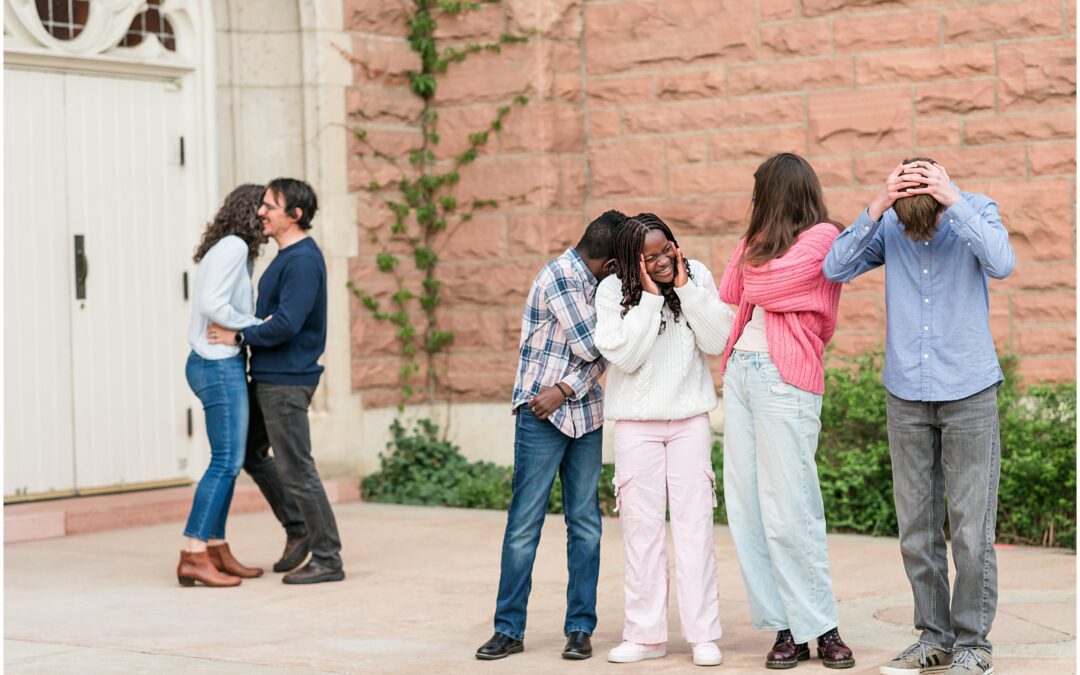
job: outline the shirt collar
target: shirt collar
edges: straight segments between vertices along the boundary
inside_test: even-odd
[[[582,280],[592,285],[597,285],[598,281],[595,276],[587,266],[584,261],[574,248],[570,247],[563,255],[568,258],[572,266]]]

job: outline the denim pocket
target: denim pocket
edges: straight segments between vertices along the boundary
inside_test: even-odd
[[[716,479],[715,473],[711,466],[705,466],[703,470],[710,486],[712,497],[712,505],[713,509],[717,508],[718,504],[717,498]]]
[[[759,369],[765,382],[767,383],[770,393],[778,395],[785,395],[792,392],[793,387],[782,379],[776,367],[771,363],[766,363],[761,365]]]
[[[633,475],[626,476],[622,475],[616,475],[612,481],[614,487],[615,505],[614,511],[619,513],[622,506],[622,501],[623,495],[628,485],[633,479]]]

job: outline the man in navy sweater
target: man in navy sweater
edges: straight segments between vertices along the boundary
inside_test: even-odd
[[[281,177],[269,183],[259,213],[265,233],[276,240],[279,252],[260,279],[256,315],[265,322],[236,332],[212,325],[218,341],[250,346],[251,406],[252,410],[245,468],[254,478],[287,532],[287,544],[282,558],[273,568],[278,572],[297,567],[311,550],[311,560],[305,566],[283,576],[284,584],[310,584],[344,579],[336,521],[312,457],[308,410],[323,369],[317,362],[325,348],[327,329],[327,275],[323,254],[308,233],[317,207],[317,197],[307,182]]]

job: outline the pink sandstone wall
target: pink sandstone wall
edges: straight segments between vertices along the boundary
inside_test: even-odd
[[[1073,380],[1075,369],[1075,0],[974,1],[970,0],[507,0],[460,19],[443,21],[440,35],[450,43],[491,40],[503,32],[538,31],[527,44],[472,57],[442,80],[437,98],[441,119],[441,158],[461,150],[464,135],[485,125],[502,100],[526,92],[533,102],[511,114],[506,130],[463,175],[459,197],[518,198],[462,227],[441,249],[440,277],[445,283],[443,318],[458,336],[445,366],[452,398],[459,401],[505,401],[513,384],[521,305],[537,268],[575,241],[587,221],[607,208],[656,212],[672,225],[686,253],[707,263],[718,277],[746,223],[753,172],[762,159],[778,151],[796,151],[811,160],[824,184],[832,217],[849,223],[878,190],[884,176],[903,156],[928,155],[940,161],[964,190],[985,192],[997,200],[1019,262],[1010,279],[991,282],[993,334],[1001,350],[1016,352],[1026,380]],[[357,77],[348,99],[350,121],[368,129],[379,148],[399,151],[415,143],[418,101],[405,90],[404,72],[417,64],[408,48],[398,0],[345,0],[347,27],[354,32]],[[397,367],[391,330],[353,303],[353,381],[371,407],[394,402]],[[845,287],[833,355],[853,354],[882,343],[884,331],[883,271],[876,271]],[[360,156],[358,143],[350,153],[350,184],[360,194],[361,255],[353,262],[352,279],[385,296],[391,286],[375,269],[366,230],[386,223],[387,213],[361,188],[389,168]]]

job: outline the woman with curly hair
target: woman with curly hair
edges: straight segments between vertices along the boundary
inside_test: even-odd
[[[691,643],[695,665],[720,665],[723,656],[715,641],[721,637],[712,514],[716,504],[715,477],[711,463],[711,431],[708,414],[718,403],[705,354],[721,354],[730,332],[733,314],[719,299],[714,280],[706,265],[694,260],[685,260],[669,227],[658,216],[644,212],[627,220],[615,234],[616,269],[598,286],[595,345],[610,364],[605,395],[604,418],[615,420],[615,489],[624,535],[625,563],[625,615],[623,643],[609,652],[608,661],[625,663],[666,656],[668,581],[665,511],[669,509],[675,549],[678,600],[683,636]]]
[[[244,462],[249,410],[248,389],[244,355],[238,346],[209,343],[208,327],[212,323],[236,329],[260,324],[254,313],[254,295],[251,275],[253,262],[266,240],[257,212],[264,194],[264,186],[247,184],[232,190],[205,231],[193,259],[199,266],[195,277],[192,310],[188,331],[188,340],[192,348],[186,364],[186,381],[203,404],[211,451],[210,464],[198,484],[184,534],[187,539],[177,570],[178,582],[184,586],[193,586],[197,581],[209,586],[236,586],[245,578],[261,576],[263,569],[245,567],[233,557],[225,540],[225,527],[236,478]]]
[[[823,350],[835,331],[841,285],[825,279],[821,266],[840,228],[829,220],[820,183],[811,165],[800,156],[783,152],[764,161],[755,172],[754,194],[748,229],[727,266],[720,285],[721,299],[739,307],[724,357],[724,420],[725,430],[724,493],[730,527],[748,594],[752,623],[760,631],[777,631],[775,642],[766,657],[766,668],[787,669],[811,657],[807,641],[817,638],[817,653],[827,668],[853,668],[855,659],[837,631],[838,619],[829,570],[825,517],[815,461],[824,386]]]

